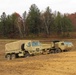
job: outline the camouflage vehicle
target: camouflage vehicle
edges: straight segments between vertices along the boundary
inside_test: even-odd
[[[30,40],[22,40],[18,41],[6,44],[5,47],[5,56],[9,61],[9,59],[13,59],[17,57],[22,57],[20,56],[26,57],[30,55],[42,54],[41,43],[38,41],[36,41],[32,40],[34,41]]]

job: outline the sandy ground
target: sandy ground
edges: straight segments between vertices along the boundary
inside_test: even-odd
[[[4,58],[4,45],[9,42],[10,42],[9,40],[5,41],[7,40],[0,40],[0,75],[76,75],[76,50],[75,52],[76,48],[75,46],[76,42],[75,43],[76,39],[67,39],[67,41],[69,41],[73,42],[74,46],[74,47],[71,51],[67,52],[53,54],[43,55],[39,55],[31,57],[24,58],[20,58],[13,60],[11,60],[9,61]]]

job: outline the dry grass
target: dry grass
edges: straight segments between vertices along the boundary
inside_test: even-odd
[[[76,75],[76,66],[75,68],[76,64],[76,50],[75,52],[76,48],[75,46],[76,42],[75,43],[76,39],[66,39],[64,40],[73,42],[74,46],[73,50],[72,50],[68,52],[55,54],[43,55],[36,56],[32,57],[25,58],[21,58],[9,61],[7,61],[4,57],[4,45],[9,42],[13,41],[15,40],[0,40],[0,75]]]

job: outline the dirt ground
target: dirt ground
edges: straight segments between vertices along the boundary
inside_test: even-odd
[[[44,55],[40,55],[24,58],[20,58],[13,60],[11,60],[9,61],[4,58],[4,47],[6,43],[11,42],[13,41],[11,40],[0,40],[0,75],[76,75],[76,50],[75,52],[76,48],[75,46],[76,42],[76,39],[65,39],[65,41],[69,41],[73,42],[74,46],[74,47],[71,51],[67,52],[52,54]]]

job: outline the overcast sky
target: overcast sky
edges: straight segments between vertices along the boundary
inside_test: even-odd
[[[62,13],[75,13],[76,11],[76,0],[0,0],[0,14],[1,16],[2,12],[4,12],[8,15],[9,14],[13,14],[11,13],[18,12],[21,16],[25,10],[26,11],[28,12],[29,9],[32,4],[36,4],[41,11],[44,11],[47,6],[48,6],[52,9],[53,13],[55,11],[60,11]]]

